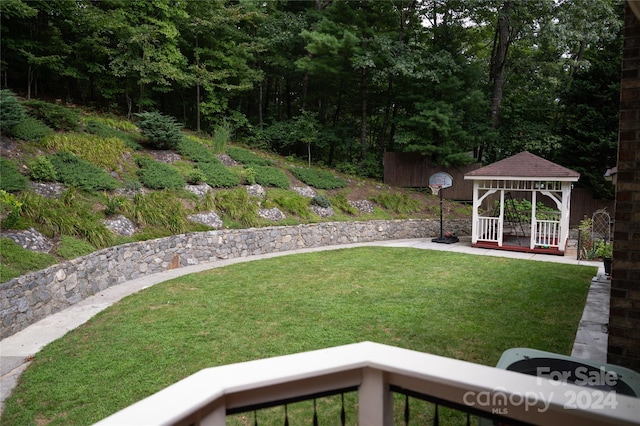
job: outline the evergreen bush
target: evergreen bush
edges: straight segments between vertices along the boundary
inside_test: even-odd
[[[220,163],[208,163],[198,163],[197,168],[203,172],[205,176],[205,182],[214,188],[227,187],[233,187],[240,184],[240,179],[238,175],[225,166]]]
[[[327,197],[323,195],[315,195],[311,200],[311,204],[313,204],[323,208],[327,208],[331,207],[331,203]]]
[[[87,161],[83,160],[68,152],[60,151],[50,156],[49,159],[55,170],[58,182],[81,189],[97,191],[110,190],[117,188],[120,183],[104,170]]]
[[[13,130],[26,115],[25,110],[13,92],[7,89],[2,89],[0,92],[0,131],[5,134],[13,135]]]
[[[43,122],[33,117],[26,116],[13,128],[12,133],[18,139],[28,141],[38,141],[53,133],[53,130]]]
[[[49,158],[42,156],[38,156],[31,161],[28,165],[31,179],[35,181],[46,182],[52,182],[57,180],[57,175],[54,167]]]
[[[17,166],[11,161],[3,157],[0,157],[0,189],[9,192],[21,191],[27,188],[28,184],[28,179],[20,173]]]
[[[194,138],[188,136],[181,139],[177,146],[176,150],[180,155],[185,156],[196,162],[204,162],[218,164],[222,165],[220,161],[212,150],[207,147]]]
[[[49,126],[57,130],[64,131],[77,131],[80,127],[80,116],[78,112],[72,109],[59,105],[39,100],[32,100],[23,101],[23,105],[27,108],[29,115],[41,120]]]
[[[143,112],[135,115],[141,119],[137,124],[143,135],[147,137],[149,142],[154,148],[161,149],[176,149],[183,138],[182,127],[174,117],[155,112]]]
[[[226,152],[232,159],[245,165],[258,166],[269,166],[273,164],[273,162],[267,159],[260,157],[252,152],[248,150],[240,148],[234,147],[228,147]]]
[[[290,170],[294,176],[309,186],[319,189],[334,189],[346,186],[346,181],[340,178],[334,176],[330,173],[320,170],[292,167]]]
[[[140,168],[138,174],[143,185],[150,189],[178,189],[184,187],[185,182],[179,171],[169,165],[143,157],[137,158],[137,163]]]
[[[274,167],[264,166],[255,166],[255,164],[252,168],[255,172],[255,182],[263,186],[267,186],[280,188],[284,189],[289,188],[290,182],[288,178],[284,172],[280,169]]]

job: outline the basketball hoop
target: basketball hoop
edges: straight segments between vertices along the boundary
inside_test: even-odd
[[[442,187],[442,185],[438,184],[429,184],[429,188],[430,188],[433,195],[438,195],[439,192]]]

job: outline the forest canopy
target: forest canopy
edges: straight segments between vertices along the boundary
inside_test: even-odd
[[[223,0],[4,0],[0,2],[1,36],[0,85],[27,99],[39,98],[77,104],[134,118],[136,114],[155,111],[172,116],[188,129],[212,133],[221,126],[233,129],[236,138],[252,145],[367,176],[380,177],[385,151],[409,152],[429,156],[435,164],[454,165],[477,161],[490,162],[527,150],[582,173],[581,185],[594,188],[596,196],[612,197],[612,188],[601,175],[616,162],[620,70],[624,0],[396,0],[374,1],[316,0],[305,1]]]

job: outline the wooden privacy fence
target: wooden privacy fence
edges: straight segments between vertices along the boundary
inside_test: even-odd
[[[452,176],[453,180],[453,184],[451,188],[446,188],[443,193],[443,198],[459,201],[465,201],[470,202],[473,198],[473,181],[469,180],[464,180],[464,174],[482,167],[482,164],[478,163],[460,167],[452,167],[432,166],[428,158],[414,153],[386,152],[384,160],[384,182],[390,185],[402,187],[421,188],[427,188],[429,183],[429,177],[438,172],[445,172]]]
[[[458,201],[471,202],[473,198],[473,180],[464,180],[464,174],[482,167],[482,164],[478,163],[460,167],[453,167],[431,166],[429,158],[413,153],[387,152],[384,158],[384,183],[394,186],[416,188],[427,188],[430,176],[438,172],[445,172],[451,175],[453,179],[453,185],[443,191],[443,198]],[[596,210],[605,209],[613,216],[615,204],[614,200],[603,200],[594,198],[592,188],[573,188],[571,195],[570,226],[576,227],[584,217],[590,217]],[[523,198],[519,196],[514,198]]]

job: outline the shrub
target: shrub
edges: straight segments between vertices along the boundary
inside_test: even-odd
[[[319,170],[304,168],[294,168],[289,169],[294,176],[306,184],[315,188],[322,189],[330,189],[341,188],[347,185],[343,179],[338,178],[327,172]]]
[[[53,133],[52,129],[41,121],[33,117],[28,116],[23,118],[13,130],[13,136],[19,139],[27,141],[38,141]]]
[[[214,134],[212,144],[213,147],[216,152],[220,153],[224,152],[226,147],[230,140],[233,131],[233,127],[229,122],[225,120],[220,124],[216,126],[214,130]]]
[[[0,189],[9,192],[21,191],[27,188],[28,184],[28,179],[20,173],[16,165],[11,161],[0,156]]]
[[[204,172],[202,170],[198,169],[193,169],[189,174],[187,178],[187,180],[190,184],[195,185],[206,182],[206,176]]]
[[[184,187],[185,182],[179,171],[169,165],[143,157],[137,158],[137,163],[140,168],[138,174],[143,185],[150,189],[178,189]]]
[[[29,163],[29,167],[30,175],[32,180],[44,182],[55,181],[57,180],[57,174],[54,167],[48,157],[42,156],[38,156]]]
[[[155,112],[145,112],[136,114],[140,119],[138,126],[141,130],[143,135],[147,137],[150,144],[157,149],[176,149],[183,137],[182,130],[182,126],[176,121],[174,117]]]
[[[273,164],[273,162],[267,159],[262,158],[250,151],[245,149],[234,147],[228,147],[227,150],[227,154],[233,159],[245,165],[258,166],[269,166]]]
[[[255,168],[251,167],[248,167],[244,169],[243,174],[245,180],[249,185],[253,185],[256,184],[257,172]]]
[[[213,151],[192,137],[186,136],[177,144],[177,152],[182,155],[187,157],[196,162],[204,162],[209,163],[222,164]]]
[[[65,151],[61,151],[50,156],[49,159],[55,170],[57,177],[57,181],[82,189],[99,191],[116,189],[120,184],[104,170],[86,161],[81,159],[70,153]]]
[[[198,163],[197,168],[203,172],[205,176],[205,182],[212,187],[220,188],[221,187],[233,187],[240,184],[240,180],[239,176],[220,163],[217,164],[213,163]]]
[[[288,178],[284,172],[280,169],[274,167],[264,166],[254,166],[252,167],[255,171],[255,182],[261,185],[266,186],[276,187],[284,189],[288,188],[290,186],[290,182]]]
[[[249,196],[245,188],[240,187],[231,190],[221,191],[215,195],[215,202],[216,206],[222,213],[225,219],[235,222],[238,222],[241,227],[251,227],[255,226],[259,223],[258,206]]]
[[[115,117],[110,117],[102,115],[97,115],[95,116],[91,116],[87,121],[97,122],[107,127],[125,132],[135,132],[139,129],[137,126],[128,120]]]
[[[106,216],[111,216],[119,213],[122,209],[125,204],[126,200],[124,197],[116,195],[112,197],[106,196],[105,203],[105,210],[104,212]]]
[[[7,89],[2,89],[0,92],[0,132],[13,135],[13,130],[23,119],[27,115],[24,108],[13,93],[13,92]]]
[[[58,151],[65,151],[73,154],[78,157],[108,170],[118,170],[122,161],[123,155],[126,150],[123,139],[115,138],[104,138],[97,136],[78,133],[74,133],[64,134],[56,133],[44,138],[42,142],[47,149]]]
[[[3,228],[13,228],[17,224],[22,208],[22,202],[16,199],[14,195],[0,189],[0,223]]]
[[[49,126],[57,130],[66,131],[74,131],[80,129],[80,116],[78,112],[72,109],[59,105],[39,100],[28,100],[22,103],[27,109],[30,115],[41,120]]]
[[[77,258],[91,253],[97,249],[95,247],[86,241],[69,236],[63,234],[61,237],[60,245],[56,251],[57,254],[63,258],[68,260]]]
[[[393,211],[399,214],[408,214],[420,211],[421,205],[420,201],[417,200],[410,197],[406,194],[400,193],[393,193],[387,191],[371,199],[385,208]]]
[[[327,208],[331,207],[331,203],[327,197],[323,195],[316,195],[311,199],[311,203],[320,207]]]

